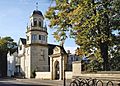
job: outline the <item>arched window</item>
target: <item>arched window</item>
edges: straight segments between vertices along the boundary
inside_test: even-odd
[[[37,20],[38,19],[34,18],[34,26],[37,26]]]
[[[32,34],[32,40],[37,40],[37,35],[36,34]]]
[[[39,23],[39,27],[42,27],[42,24],[40,20]]]
[[[41,40],[41,35],[39,35],[39,40]]]
[[[43,27],[43,25],[41,24],[43,24],[41,19],[39,17],[39,27]]]

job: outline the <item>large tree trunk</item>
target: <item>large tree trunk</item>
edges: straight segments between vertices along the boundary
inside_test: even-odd
[[[102,55],[103,61],[103,69],[104,71],[108,71],[109,69],[108,54],[108,43],[106,42],[102,42],[104,43],[100,43],[101,57]]]

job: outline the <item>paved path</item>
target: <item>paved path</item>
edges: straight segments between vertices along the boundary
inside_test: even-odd
[[[63,80],[48,80],[34,79],[0,79],[0,86],[64,86],[64,85],[63,82],[64,84]],[[66,80],[66,86],[69,86],[71,81],[72,80]],[[114,86],[120,86],[120,85],[116,85],[118,84],[118,81],[114,81]],[[102,86],[100,82],[98,86]],[[103,82],[104,84],[107,82]],[[109,85],[107,86],[111,86],[113,85]],[[107,85],[102,85],[105,86]]]
[[[51,86],[49,85],[44,85],[36,83],[27,82],[23,82],[11,79],[0,79],[0,86]]]
[[[22,82],[28,83],[39,84],[44,85],[57,86],[64,86],[64,84],[63,80],[48,80],[34,79],[17,79],[17,81]],[[69,83],[72,81],[70,80],[66,80],[66,86],[69,86]]]

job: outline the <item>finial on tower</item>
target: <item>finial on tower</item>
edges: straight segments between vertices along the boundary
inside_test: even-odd
[[[38,10],[38,1],[36,4],[36,10]]]

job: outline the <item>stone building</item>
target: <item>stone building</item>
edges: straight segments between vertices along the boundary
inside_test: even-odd
[[[67,54],[64,49],[64,48],[58,45],[50,44],[48,44],[47,39],[48,35],[47,28],[44,24],[44,17],[41,11],[35,9],[30,17],[30,22],[29,26],[27,26],[26,36],[26,40],[25,38],[20,38],[19,42],[18,43],[18,57],[20,60],[20,73],[27,78],[29,78],[33,77],[33,73],[36,72],[47,72],[52,71],[50,72],[55,75],[52,75],[52,78],[55,79],[63,79],[63,69],[64,71],[67,65]]]
[[[16,67],[15,69],[16,65],[15,67],[16,63],[17,52],[15,52],[12,54],[9,52],[8,51],[7,58],[7,76],[9,77],[14,76],[16,69],[15,71]]]

